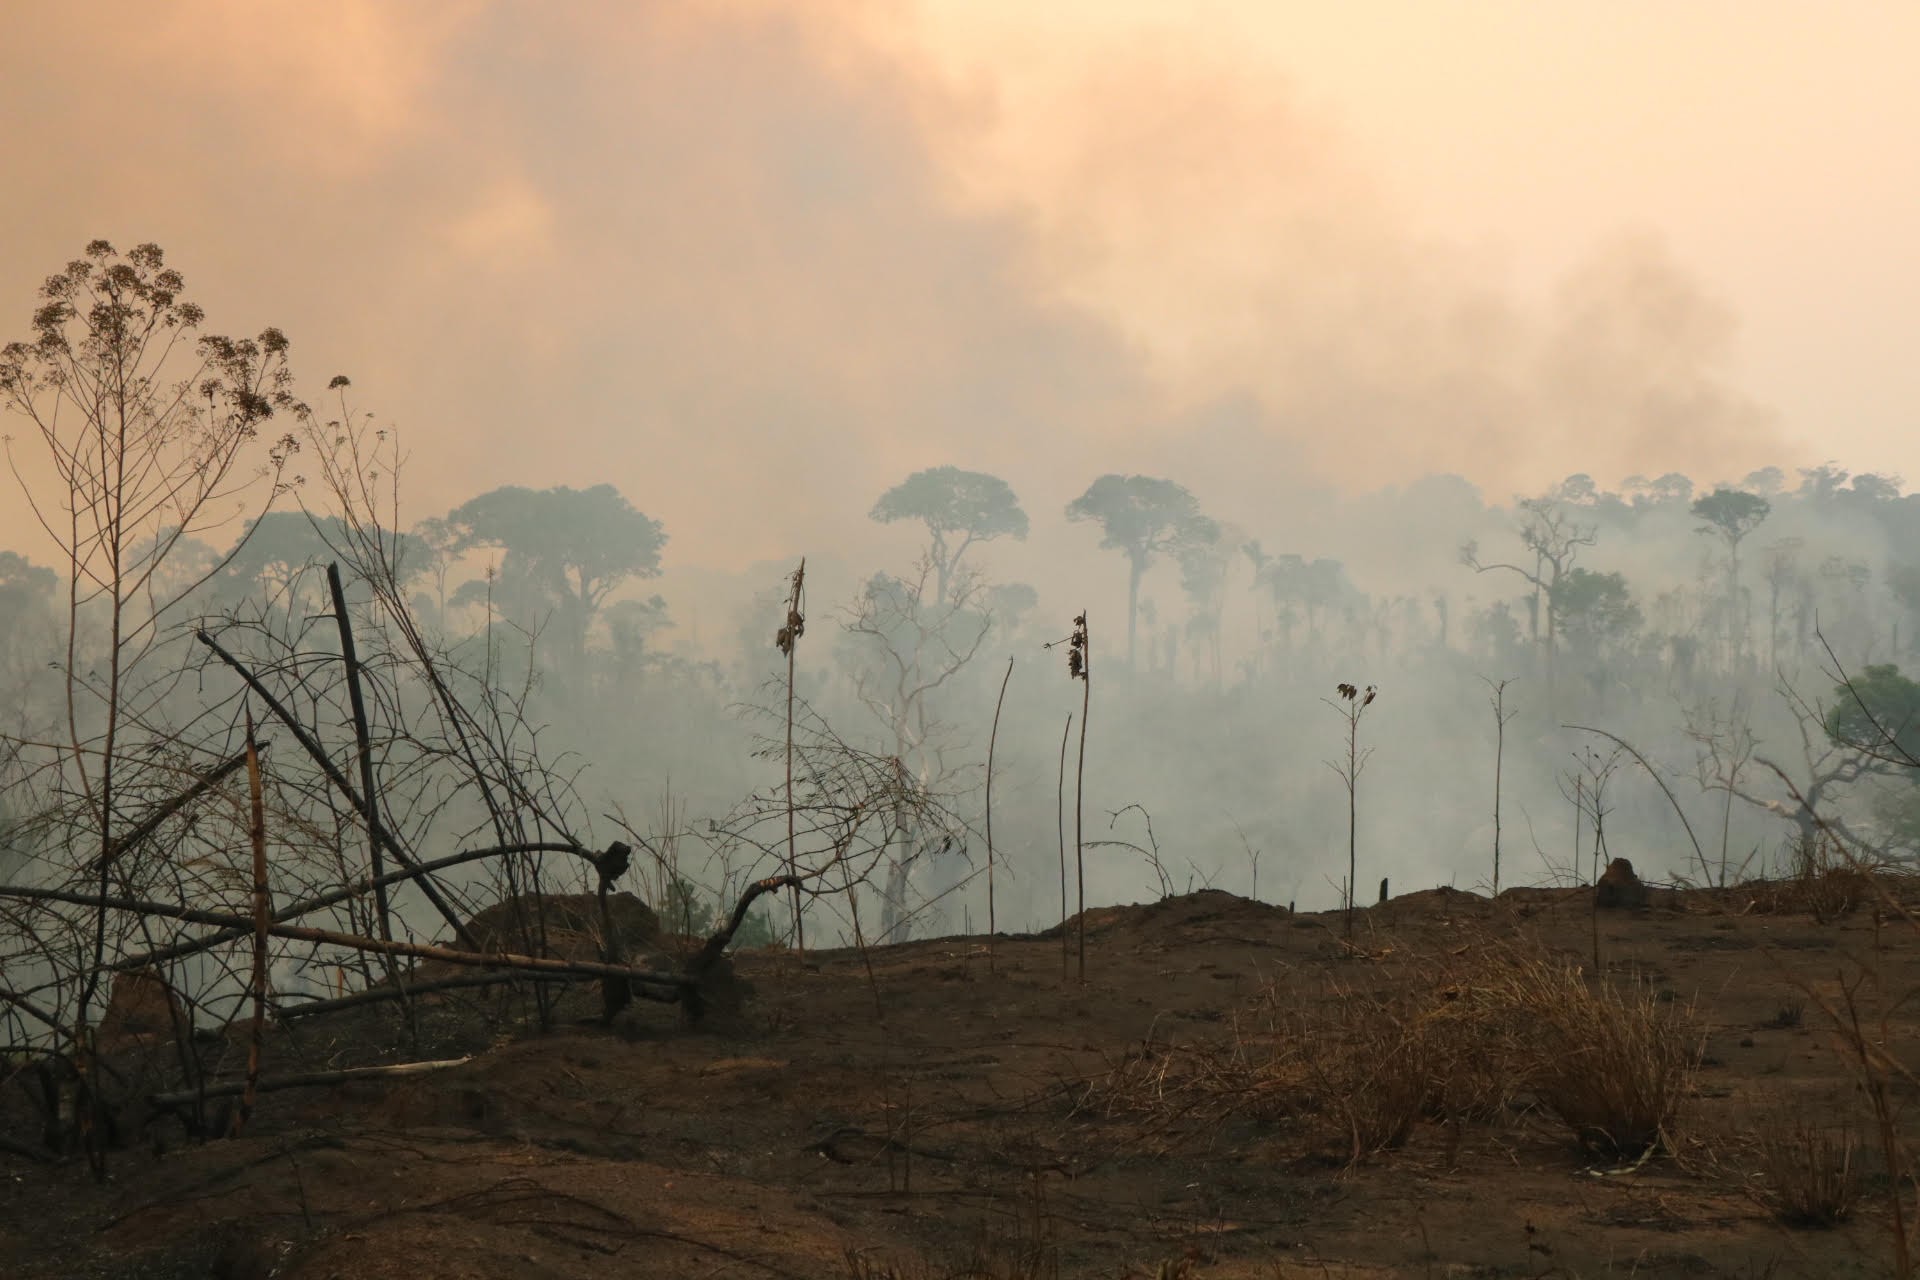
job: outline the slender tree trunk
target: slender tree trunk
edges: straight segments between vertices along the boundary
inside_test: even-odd
[[[1015,660],[1010,656],[1008,666],[998,695],[990,736],[985,787],[985,818],[987,849],[988,931],[989,971],[993,972],[993,942],[996,931],[995,894],[994,876],[995,870],[995,856],[992,821],[993,817],[992,799],[994,775],[994,760],[997,743],[997,732],[1006,691]]]
[[[1576,795],[1574,799],[1576,814],[1573,826],[1574,842],[1571,872],[1577,879],[1579,858],[1581,854],[1582,830],[1584,819],[1584,779],[1576,777]]]
[[[1069,940],[1067,926],[1069,911],[1064,811],[1064,767],[1074,716],[1070,711],[1066,719],[1059,752],[1059,777],[1056,800],[1056,811],[1059,839],[1059,865],[1061,916],[1062,963],[1063,982],[1067,976],[1069,963]]]
[[[1349,767],[1347,777],[1347,787],[1349,794],[1349,874],[1347,878],[1345,921],[1345,935],[1350,942],[1353,931],[1353,915],[1357,867],[1357,716],[1350,716]]]
[[[1500,704],[1496,702],[1496,762],[1493,815],[1493,871],[1492,890],[1493,896],[1497,897],[1500,891],[1502,815],[1501,797],[1504,749],[1504,730],[1505,720]]]
[[[1144,572],[1144,566],[1138,558],[1129,557],[1128,635],[1128,669],[1130,674],[1136,671],[1138,603],[1140,583]]]
[[[1078,975],[1080,982],[1085,982],[1086,913],[1084,869],[1083,818],[1085,752],[1090,701],[1090,629],[1086,626],[1084,610],[1081,616],[1081,630],[1086,639],[1082,652],[1082,670],[1083,704],[1080,723],[1076,780],[1075,837],[1078,898]]]
[[[787,875],[797,875],[797,851],[795,809],[793,793],[793,735],[795,690],[794,685],[797,644],[789,643],[787,655],[786,726],[785,749],[785,792],[787,827]],[[805,948],[800,891],[796,883],[790,892],[796,950],[803,955]]]
[[[362,817],[367,829],[370,878],[374,886],[378,935],[383,940],[392,938],[388,892],[384,882],[385,869],[382,851],[380,806],[375,784],[371,739],[355,644],[339,569],[336,562],[329,564],[327,572],[330,596],[334,607],[356,738],[356,752],[361,783]]]
[[[1778,580],[1770,581],[1769,610],[1769,665],[1774,671],[1778,671],[1779,591]]]

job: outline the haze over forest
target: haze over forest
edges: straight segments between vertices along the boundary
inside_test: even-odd
[[[1920,504],[1901,477],[1920,473],[1920,374],[1899,340],[1920,327],[1919,187],[1898,164],[1920,144],[1920,101],[1900,89],[1920,17],[1849,5],[1810,19],[1797,7],[1478,6],[1470,16],[1411,6],[1056,6],[1042,23],[1007,5],[717,3],[548,10],[469,3],[335,8],[126,5],[112,18],[23,11],[0,59],[0,101],[17,131],[0,276],[0,340],[33,343],[42,282],[76,260],[155,281],[177,269],[210,334],[287,336],[236,358],[240,380],[287,367],[286,399],[236,454],[235,484],[179,532],[155,506],[130,543],[180,596],[139,658],[171,671],[140,724],[215,761],[234,748],[237,689],[194,641],[198,627],[300,686],[334,558],[393,584],[352,598],[373,652],[403,655],[405,632],[496,691],[569,784],[546,797],[576,834],[683,842],[681,873],[712,904],[777,863],[707,838],[776,783],[787,665],[774,643],[792,572],[805,556],[805,632],[792,647],[806,731],[896,765],[930,804],[891,835],[869,896],[895,939],[985,926],[985,761],[1002,677],[1014,660],[994,752],[997,923],[1033,929],[1058,919],[1060,735],[1082,700],[1059,643],[1084,610],[1092,636],[1085,835],[1091,903],[1208,885],[1319,908],[1340,900],[1349,840],[1342,682],[1380,691],[1359,725],[1358,884],[1492,886],[1496,717],[1488,697],[1505,680],[1501,882],[1590,878],[1597,855],[1694,882],[1792,867],[1820,818],[1892,857],[1920,848],[1920,798],[1908,769],[1860,753],[1843,674],[1897,736],[1920,705]],[[0,822],[20,824],[0,879],[45,858],[44,819],[73,797],[55,759],[69,732],[65,677],[111,646],[92,607],[66,608],[76,565],[58,546],[73,500],[28,414],[4,419],[20,487],[0,501]],[[862,925],[822,906],[820,937],[849,940]]]

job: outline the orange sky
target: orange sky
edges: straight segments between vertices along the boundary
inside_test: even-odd
[[[673,535],[668,561],[726,566],[860,538],[871,498],[908,469],[950,461],[1007,475],[1041,523],[1106,469],[1171,473],[1259,533],[1258,503],[1302,479],[1361,489],[1451,470],[1500,497],[1584,469],[1605,481],[1678,468],[1706,481],[1825,459],[1920,478],[1920,365],[1903,348],[1920,321],[1920,95],[1908,89],[1920,7],[1856,3],[1181,3],[973,0],[620,4],[125,2],[75,16],[56,4],[20,8],[0,49],[0,114],[15,125],[0,156],[0,337],[24,337],[36,283],[93,237],[162,243],[218,330],[282,326],[306,386],[351,373],[363,406],[400,425],[413,448],[412,514],[431,514],[493,485],[614,482]],[[0,545],[28,545],[16,500],[0,497]]]

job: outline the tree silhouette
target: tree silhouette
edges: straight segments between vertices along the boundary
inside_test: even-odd
[[[637,511],[612,485],[602,484],[581,491],[562,486],[540,491],[509,485],[478,496],[449,513],[446,521],[460,532],[455,545],[462,551],[489,545],[504,550],[499,580],[511,599],[524,610],[549,605],[559,612],[575,673],[585,675],[585,639],[596,612],[609,593],[630,578],[651,578],[659,575],[661,553],[667,539],[660,523]]]
[[[1769,667],[1777,671],[1779,666],[1778,646],[1780,627],[1781,597],[1788,587],[1795,585],[1800,576],[1798,558],[1804,542],[1799,537],[1789,537],[1776,540],[1765,549],[1764,574],[1769,590],[1769,610],[1768,659]]]
[[[1560,502],[1552,498],[1526,499],[1518,504],[1521,521],[1517,531],[1524,547],[1535,556],[1534,569],[1506,562],[1484,563],[1479,560],[1477,543],[1471,541],[1461,546],[1460,562],[1482,574],[1499,568],[1516,574],[1535,588],[1532,603],[1536,640],[1541,638],[1539,630],[1542,603],[1547,602],[1544,641],[1547,692],[1550,704],[1554,689],[1556,635],[1554,613],[1550,605],[1555,586],[1574,568],[1579,549],[1597,543],[1597,528],[1574,521]]]
[[[1729,644],[1731,659],[1738,661],[1745,647],[1747,609],[1743,607],[1739,577],[1739,545],[1771,512],[1771,502],[1755,494],[1723,487],[1693,502],[1691,514],[1707,522],[1697,528],[1697,532],[1719,536],[1728,551]]]
[[[1140,582],[1157,555],[1178,554],[1191,547],[1213,543],[1219,539],[1219,525],[1200,513],[1197,499],[1181,485],[1169,480],[1138,475],[1126,476],[1110,473],[1099,478],[1065,509],[1071,521],[1095,520],[1103,527],[1102,548],[1121,551],[1128,559],[1128,667],[1135,669]]]
[[[225,608],[256,595],[278,600],[307,573],[337,558],[348,544],[349,532],[346,523],[337,516],[312,514],[302,510],[270,511],[249,522],[231,550],[224,555],[224,565],[210,582],[215,604]],[[327,588],[323,578],[312,578],[304,584],[307,602],[324,611]],[[395,563],[409,570],[425,570],[424,555],[395,555]],[[382,539],[406,538],[381,531]],[[295,601],[283,600],[284,607],[293,608]]]
[[[1604,648],[1628,638],[1641,626],[1642,616],[1623,576],[1617,572],[1599,573],[1576,567],[1559,579],[1551,594],[1549,606],[1558,631],[1564,636],[1568,645],[1590,659],[1597,657]]]
[[[965,552],[973,543],[1007,535],[1024,541],[1029,530],[1029,521],[1011,488],[998,477],[949,465],[918,471],[883,494],[869,513],[871,519],[885,523],[914,519],[925,524],[930,536],[929,558],[934,566],[939,603],[949,600],[952,579]]]
[[[1222,679],[1222,621],[1226,600],[1226,587],[1231,565],[1244,543],[1235,530],[1227,529],[1214,539],[1193,541],[1178,549],[1182,590],[1189,602],[1188,636],[1206,656],[1213,684],[1217,687]]]

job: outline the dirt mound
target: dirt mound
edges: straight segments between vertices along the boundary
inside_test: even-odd
[[[1649,890],[1636,874],[1630,861],[1625,858],[1614,858],[1596,886],[1596,905],[1602,909],[1645,909],[1650,903]]]
[[[1251,900],[1224,890],[1206,889],[1149,903],[1087,909],[1085,917],[1087,936],[1122,941],[1130,937],[1140,941],[1189,943],[1222,937],[1265,940],[1280,935],[1299,919],[1282,907]],[[1069,919],[1064,926],[1070,935],[1078,933],[1080,916]],[[1057,926],[1038,936],[1057,938],[1062,930]]]
[[[1397,921],[1418,919],[1443,924],[1457,918],[1483,919],[1492,914],[1494,905],[1492,901],[1478,894],[1448,886],[1441,886],[1431,889],[1415,891],[1392,897],[1368,910],[1381,918]]]
[[[179,997],[155,969],[145,969],[114,973],[108,1003],[97,1034],[97,1043],[104,1052],[156,1038],[172,1038],[177,1028],[188,1025]]]

